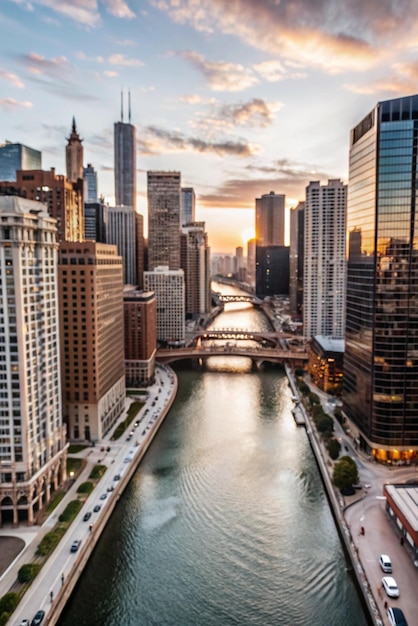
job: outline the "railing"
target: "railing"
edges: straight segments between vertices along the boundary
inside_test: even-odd
[[[191,358],[202,359],[214,356],[241,356],[248,357],[257,362],[267,361],[279,363],[290,362],[302,363],[308,359],[308,354],[303,350],[288,350],[258,346],[220,345],[202,345],[200,346],[192,346],[180,348],[166,349],[157,349],[156,360],[163,363],[167,363],[172,361]]]

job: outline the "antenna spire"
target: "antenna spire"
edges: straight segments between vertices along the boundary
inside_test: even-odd
[[[129,125],[131,122],[131,94],[129,89],[128,94],[128,115]]]
[[[121,91],[121,122],[123,122],[123,88]]]

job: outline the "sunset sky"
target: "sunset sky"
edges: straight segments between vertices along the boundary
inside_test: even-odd
[[[113,123],[120,120],[120,90],[131,91],[132,121],[137,127],[138,210],[146,216],[146,170],[180,170],[183,186],[193,186],[197,196],[197,219],[205,222],[213,252],[232,253],[254,227],[254,198],[271,191],[286,194],[288,208],[297,204],[310,180],[347,179],[349,131],[379,100],[418,93],[418,2],[409,0],[167,0],[1,0],[0,11],[0,142],[11,140],[42,150],[43,168],[65,173],[65,147],[74,114],[84,147],[85,164],[92,163],[98,172],[99,191],[111,205],[114,201],[113,154]]]

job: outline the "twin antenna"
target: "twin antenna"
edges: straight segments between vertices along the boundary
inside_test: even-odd
[[[129,90],[128,92],[128,119],[129,125],[131,122],[131,95]],[[121,92],[121,121],[123,124],[123,89]]]

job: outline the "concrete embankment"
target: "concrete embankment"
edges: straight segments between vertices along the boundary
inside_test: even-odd
[[[357,550],[351,535],[350,530],[343,515],[344,503],[339,493],[337,493],[333,485],[328,467],[324,457],[324,450],[323,445],[316,433],[315,428],[301,401],[298,405],[304,416],[307,435],[317,463],[325,488],[331,509],[342,544],[343,548],[352,568],[353,575],[362,599],[364,607],[367,613],[369,623],[373,626],[383,626],[383,621],[380,612],[376,604],[363,568],[358,557]],[[286,365],[286,372],[292,392],[295,397],[300,395],[296,386],[291,368]]]
[[[53,604],[45,619],[45,624],[49,626],[53,626],[58,623],[59,618],[78,582],[78,581],[118,502],[120,497],[136,471],[172,405],[176,396],[178,383],[176,375],[171,369],[167,368],[170,372],[173,382],[169,399],[152,425],[147,434],[147,438],[142,443],[140,448],[135,456],[133,461],[127,467],[117,484],[117,488],[109,495],[109,501],[106,507],[93,526],[87,540],[82,545],[78,553],[76,562],[70,572],[64,580],[61,588],[54,598]]]

